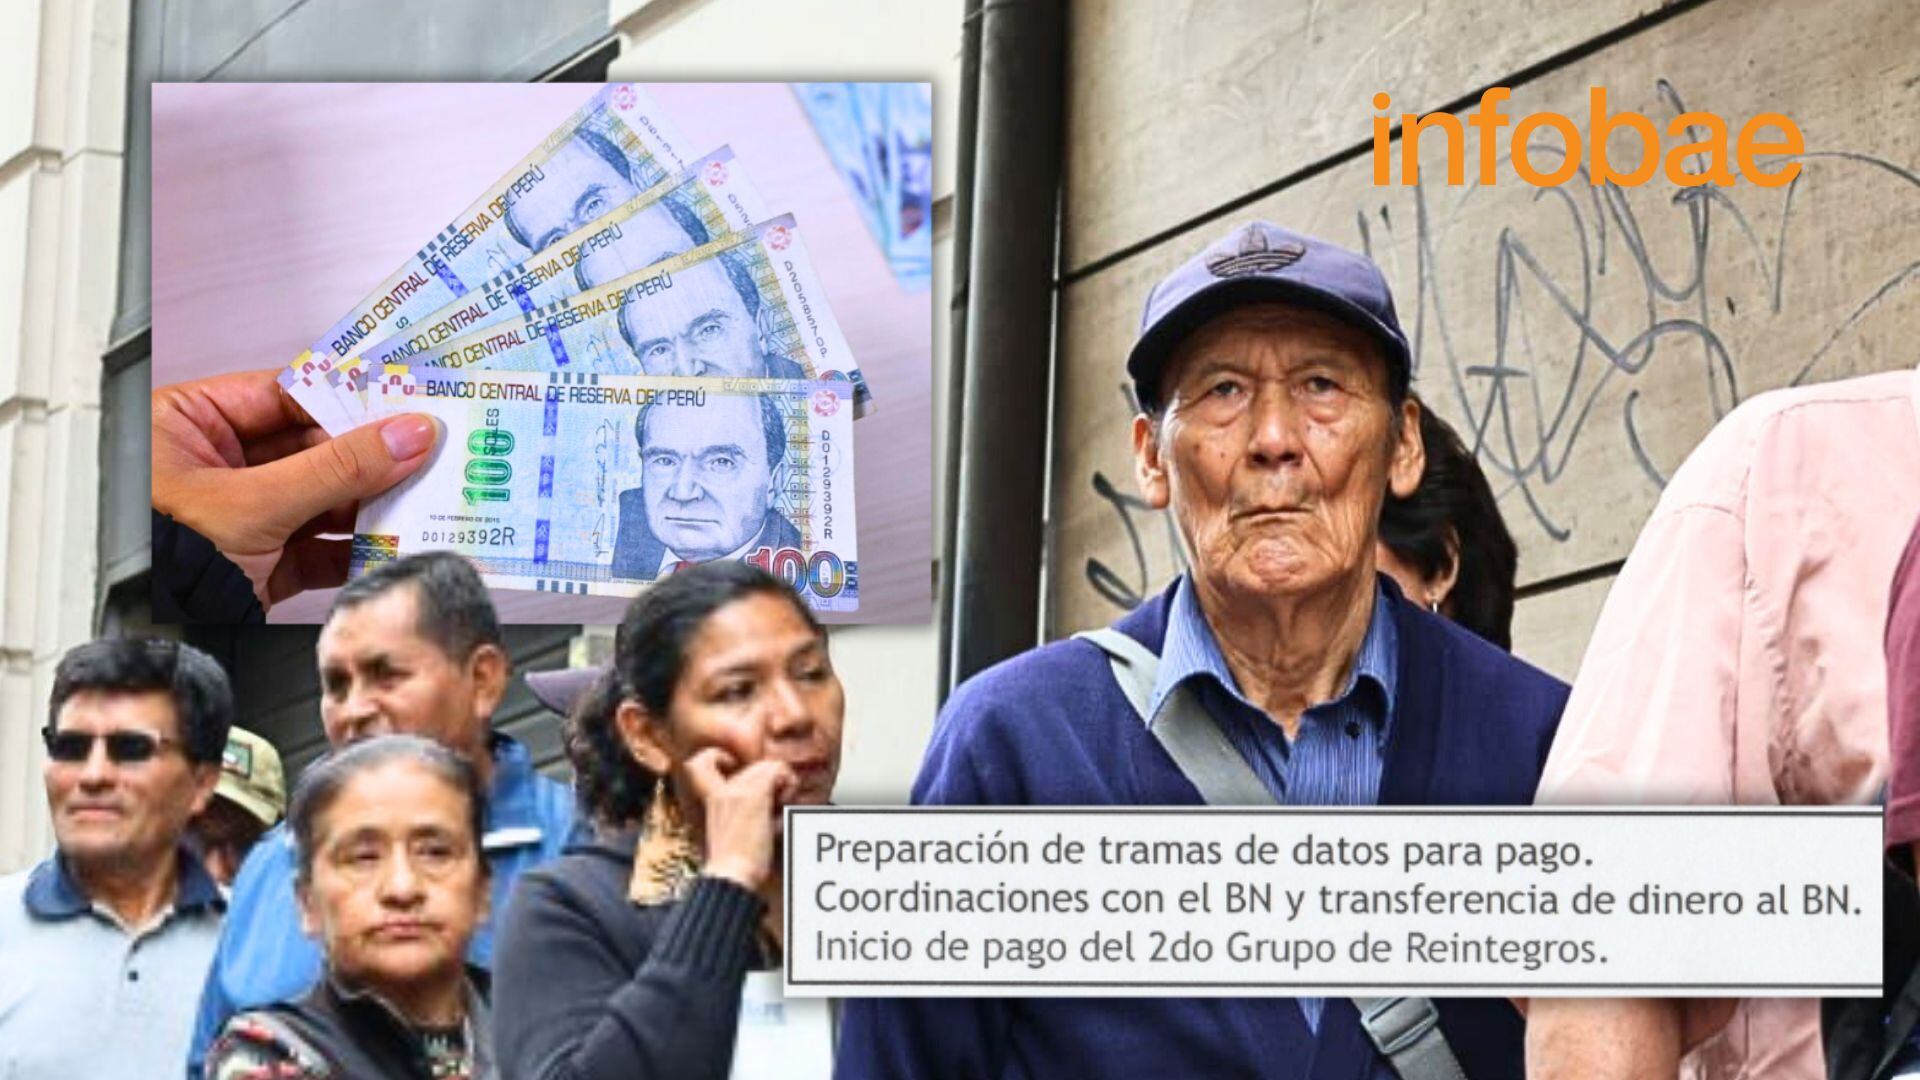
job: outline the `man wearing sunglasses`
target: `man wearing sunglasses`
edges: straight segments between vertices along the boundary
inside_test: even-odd
[[[182,841],[189,819],[207,805],[217,782],[234,705],[226,676],[206,653],[168,641],[115,639],[85,643],[66,654],[56,668],[44,741],[47,757],[43,772],[57,849],[55,856],[23,873],[0,879],[0,1076],[152,1077],[157,1063],[182,1059],[191,1035],[194,1003],[218,940],[223,903],[214,881]]]
[[[439,551],[385,562],[338,592],[316,645],[321,690],[320,721],[329,743],[337,747],[387,733],[429,737],[472,763],[489,792],[482,847],[491,869],[491,904],[497,920],[520,873],[558,855],[572,834],[574,800],[568,787],[537,774],[524,745],[493,730],[492,716],[508,690],[511,662],[489,593],[470,563],[459,555]],[[297,862],[284,825],[267,834],[251,851],[235,880],[225,933],[205,984],[186,1073],[198,1077],[212,1038],[233,1014],[299,996],[322,974],[321,950],[301,932],[294,890]],[[491,968],[491,931],[483,925],[470,943],[467,958],[481,968]]]

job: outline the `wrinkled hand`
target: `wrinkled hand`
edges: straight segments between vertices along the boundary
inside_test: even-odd
[[[276,383],[277,369],[210,377],[160,388],[152,393],[152,500],[154,508],[204,536],[248,576],[264,609],[304,590],[344,583],[352,541],[320,539],[318,533],[351,533],[358,501],[385,491],[425,465],[439,432],[431,417],[412,413],[368,424],[333,439]]]
[[[722,771],[734,765],[732,757],[715,747],[693,754],[683,766],[693,794],[703,806],[706,849],[705,873],[729,879],[755,892],[767,881],[772,871],[778,811],[797,785],[797,777],[786,763],[765,759],[725,776]]]

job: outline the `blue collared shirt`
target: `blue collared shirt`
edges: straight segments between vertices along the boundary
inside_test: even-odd
[[[1376,584],[1372,614],[1346,686],[1331,700],[1308,708],[1302,715],[1296,737],[1290,742],[1279,724],[1243,696],[1201,608],[1190,577],[1182,577],[1173,596],[1159,668],[1150,705],[1155,715],[1176,687],[1190,680],[1199,701],[1278,803],[1291,806],[1370,805],[1377,803],[1387,740],[1391,730],[1398,664],[1398,640],[1385,590]],[[1325,999],[1300,998],[1300,1005],[1310,1027],[1317,1030]]]
[[[301,932],[294,888],[297,866],[293,842],[283,823],[266,834],[250,853],[234,883],[227,924],[200,1000],[187,1075],[198,1078],[207,1048],[229,1017],[242,1010],[261,1007],[298,996],[319,979],[323,958],[318,946]],[[560,854],[572,835],[575,803],[570,789],[535,772],[528,751],[514,739],[494,735],[493,768],[482,847],[491,867],[492,920],[478,927],[468,950],[468,961],[484,969],[491,968],[493,926],[498,925],[519,875]]]
[[[180,850],[174,902],[144,927],[126,927],[112,910],[91,901],[58,855],[26,871],[0,879],[0,1076],[84,1076],[138,1080],[153,1076],[159,1063],[179,1060],[186,1052],[194,1021],[193,1004],[217,945],[224,902],[213,879],[189,851]]]

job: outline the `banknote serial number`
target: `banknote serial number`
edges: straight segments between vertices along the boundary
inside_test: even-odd
[[[423,530],[419,536],[420,542],[428,544],[442,544],[481,547],[513,545],[515,538],[515,528],[510,526],[447,530]]]

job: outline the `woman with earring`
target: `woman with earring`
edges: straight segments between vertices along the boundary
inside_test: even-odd
[[[780,812],[783,805],[826,803],[837,773],[844,699],[822,629],[788,584],[748,564],[721,560],[671,575],[632,602],[617,633],[615,666],[573,709],[567,743],[582,807],[596,823],[596,838],[521,880],[501,930],[495,958],[496,1044],[503,1074],[526,1080],[651,1077],[727,1077],[732,1065],[750,971],[777,968],[781,950]]]
[[[480,985],[463,960],[475,927],[488,916],[489,868],[480,844],[485,798],[472,765],[438,743],[414,736],[390,735],[355,743],[310,767],[294,794],[287,819],[297,852],[296,894],[304,930],[322,944],[327,963],[322,978],[301,998],[238,1014],[229,1020],[209,1050],[204,1074],[212,1080],[354,1080],[370,1076],[401,1080],[493,1080],[489,1017]]]
[[[1485,475],[1456,432],[1421,403],[1421,434],[1427,462],[1417,489],[1405,499],[1389,493],[1382,508],[1377,555],[1379,569],[1394,579],[1408,599],[1456,622],[1490,642],[1510,651],[1518,548],[1505,525]]]

